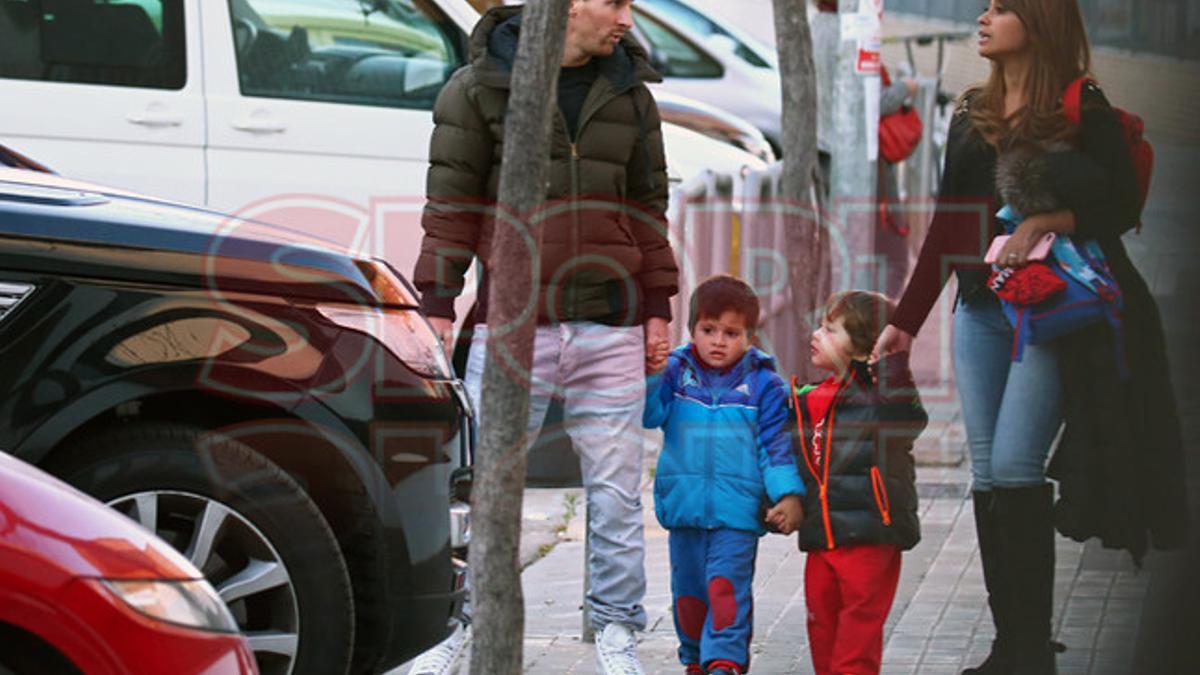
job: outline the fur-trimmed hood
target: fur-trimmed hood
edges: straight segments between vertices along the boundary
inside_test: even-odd
[[[1059,209],[1067,206],[1052,187],[1055,173],[1052,154],[1074,152],[1071,145],[1063,141],[1054,141],[1038,144],[1025,144],[1005,151],[997,158],[995,179],[997,192],[1003,201],[1023,216]]]

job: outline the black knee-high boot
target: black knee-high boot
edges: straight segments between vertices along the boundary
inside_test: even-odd
[[[1013,675],[1055,675],[1055,647],[1051,641],[1055,550],[1052,513],[1053,485],[1044,485],[1016,488],[995,488],[992,514],[999,540],[1000,561],[1006,578],[1007,620],[1011,622],[1009,647],[1009,672]]]
[[[1008,610],[1009,593],[1006,587],[1006,575],[1000,548],[1000,537],[997,531],[993,509],[993,493],[989,491],[974,491],[972,495],[974,504],[974,517],[984,579],[988,595],[988,602],[996,634],[990,653],[984,662],[976,667],[964,669],[963,675],[1010,675],[1012,628]]]

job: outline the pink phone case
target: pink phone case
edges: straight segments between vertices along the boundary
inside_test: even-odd
[[[1038,241],[1030,252],[1027,259],[1030,261],[1043,260],[1049,255],[1054,240],[1056,235],[1053,232],[1045,234],[1042,239]],[[996,262],[998,256],[1005,243],[1009,239],[1009,235],[1000,235],[993,240],[983,260],[987,263],[992,263]]]

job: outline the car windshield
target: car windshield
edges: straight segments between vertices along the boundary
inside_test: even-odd
[[[661,58],[666,59],[660,70],[665,77],[691,78],[721,78],[725,71],[719,63],[674,29],[645,13],[635,12],[633,18],[638,33]]]
[[[748,41],[732,34],[725,28],[700,11],[677,0],[640,0],[641,4],[647,6],[687,32],[705,39],[715,36],[723,37],[733,42],[735,55],[750,65],[760,68],[773,68],[772,64],[764,55],[768,51],[761,45],[752,44]]]

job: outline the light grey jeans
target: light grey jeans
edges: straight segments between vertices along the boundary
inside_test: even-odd
[[[1026,345],[1021,362],[1012,362],[1013,330],[998,302],[960,303],[954,315],[953,354],[954,370],[971,457],[971,468],[975,491],[988,491],[995,487],[1012,488],[1041,485],[1045,482],[1045,466],[1049,451],[1063,421],[1061,384],[1056,351],[1054,345]]]
[[[589,322],[569,322],[537,327],[534,348],[528,439],[531,445],[543,425],[552,396],[562,398],[564,407],[563,429],[546,431],[567,433],[580,459],[589,517],[589,604],[593,629],[599,631],[610,622],[623,623],[636,630],[645,630],[647,616],[642,604],[645,593],[644,544],[641,486],[643,463],[642,419],[645,395],[645,355],[643,327],[615,327]],[[486,354],[487,326],[477,324],[468,357],[465,385],[477,414],[482,412],[480,397]]]

